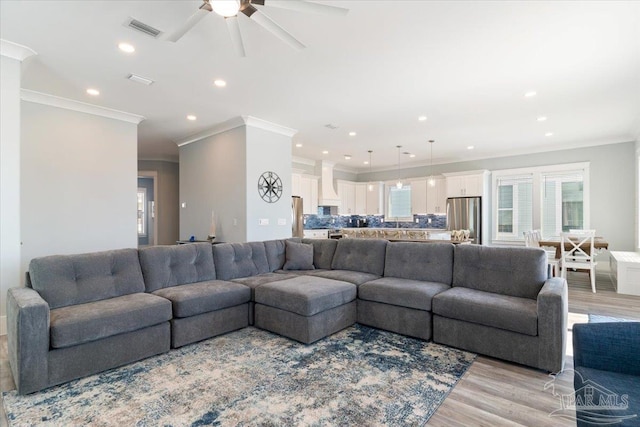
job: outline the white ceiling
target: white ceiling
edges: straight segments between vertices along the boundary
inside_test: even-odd
[[[578,2],[322,1],[350,9],[348,16],[326,16],[266,7],[260,9],[308,46],[302,52],[293,49],[242,15],[238,18],[248,57],[239,58],[233,49],[223,18],[212,13],[176,43],[155,39],[124,26],[130,16],[168,33],[200,7],[201,1],[0,1],[0,38],[32,48],[39,54],[24,61],[23,88],[34,90],[145,116],[139,127],[139,157],[147,159],[177,159],[176,141],[241,115],[250,115],[298,130],[292,150],[294,157],[331,160],[346,168],[367,170],[368,149],[373,150],[373,169],[395,166],[397,159],[396,144],[417,155],[413,160],[403,156],[402,165],[429,163],[429,139],[435,139],[433,163],[439,163],[635,140],[640,130],[640,2]],[[156,81],[149,87],[125,80],[130,72]],[[137,52],[127,56],[116,47],[123,40],[133,44]],[[98,87],[102,94],[96,98],[84,94],[87,87]],[[229,84],[223,89],[212,86],[215,78],[225,79]],[[536,90],[537,97],[524,98],[525,91]],[[198,121],[186,121],[186,114],[196,114]],[[429,117],[424,123],[416,120],[421,114]],[[328,123],[339,126],[335,131],[325,128]],[[542,115],[549,117],[544,123],[535,120]],[[345,162],[346,153],[354,157]]]

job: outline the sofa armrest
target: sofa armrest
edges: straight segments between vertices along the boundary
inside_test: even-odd
[[[566,350],[567,338],[568,304],[568,292],[566,279],[561,278],[551,278],[546,281],[537,297],[538,333],[542,343],[539,347],[539,366],[551,372],[559,372],[563,369]]]
[[[574,324],[573,331],[574,365],[589,368],[626,374],[640,376],[640,326],[640,322],[613,322],[606,323]]]
[[[46,387],[48,383],[48,361],[50,312],[48,303],[35,290],[28,288],[10,288],[7,293],[7,338],[9,362],[17,389],[20,394],[30,393]]]

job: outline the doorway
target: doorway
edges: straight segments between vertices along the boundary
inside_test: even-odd
[[[157,231],[156,186],[156,178],[155,173],[139,173],[138,179],[137,200],[137,223],[138,247],[147,246],[152,246],[157,244]]]

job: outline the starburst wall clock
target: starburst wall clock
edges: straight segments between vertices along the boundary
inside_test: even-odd
[[[273,203],[279,200],[282,195],[283,187],[282,182],[280,178],[275,172],[267,171],[262,174],[259,178],[258,183],[258,191],[260,196],[265,202],[269,203]]]

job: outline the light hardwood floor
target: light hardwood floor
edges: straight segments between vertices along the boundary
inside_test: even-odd
[[[573,391],[573,374],[571,370],[573,366],[571,336],[569,332],[569,343],[567,351],[565,371],[557,377],[553,383],[554,389],[544,387],[553,379],[545,372],[487,357],[479,356],[429,421],[428,426],[464,427],[475,426],[550,426],[575,426],[575,421],[549,416],[552,412],[560,408],[559,394],[567,394]],[[569,292],[570,330],[573,323],[587,322],[587,314],[596,314],[640,320],[640,297],[617,295],[607,275],[601,274],[597,276],[597,294],[592,294],[587,275],[583,273],[570,273],[568,278]],[[15,388],[9,368],[6,336],[1,336],[0,341],[0,391],[11,390]],[[7,425],[4,407],[0,404],[0,425]]]

